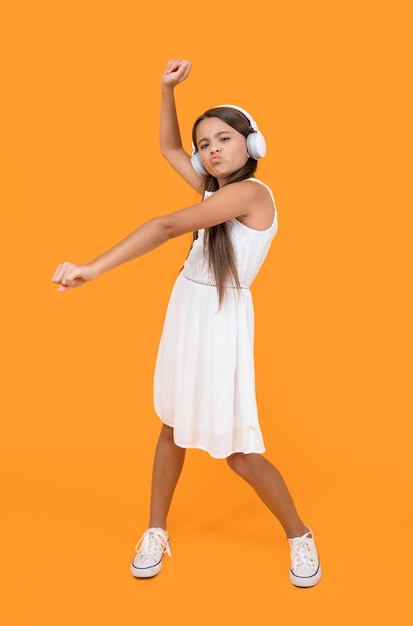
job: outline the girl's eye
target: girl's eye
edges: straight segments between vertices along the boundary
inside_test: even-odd
[[[201,150],[202,150],[208,146],[208,144],[206,143],[204,144],[203,144],[198,148]]]
[[[229,137],[223,137],[222,136],[221,141],[226,141],[230,139]]]

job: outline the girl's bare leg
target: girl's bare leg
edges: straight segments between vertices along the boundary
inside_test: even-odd
[[[167,529],[167,518],[175,488],[181,473],[185,457],[186,450],[177,446],[174,442],[173,437],[173,429],[163,424],[156,449],[153,468],[151,498],[149,527]]]
[[[280,522],[284,529],[288,538],[298,537],[308,532],[308,528],[303,523],[299,516],[294,503],[285,483],[281,475],[278,471],[269,461],[259,454],[248,454],[236,453],[227,458],[228,465],[249,484],[253,488],[264,503]]]

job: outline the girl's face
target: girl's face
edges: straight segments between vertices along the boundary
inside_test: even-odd
[[[196,145],[201,161],[208,173],[217,178],[219,185],[222,186],[231,175],[245,165],[249,157],[246,144],[246,138],[231,126],[220,119],[216,117],[203,119],[198,125],[196,129]]]

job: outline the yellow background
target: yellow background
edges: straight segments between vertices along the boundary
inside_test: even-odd
[[[1,386],[1,611],[4,625],[43,625],[161,623],[168,619],[181,624],[338,624],[407,623],[410,612],[412,454],[411,337],[411,24],[407,1],[278,1],[259,4],[230,0],[224,3],[143,3],[130,0],[12,0],[0,8],[1,347],[2,361]],[[296,590],[288,581],[289,557],[282,530],[248,487],[221,462],[195,450],[189,453],[170,516],[173,562],[166,558],[162,575],[151,581],[134,581],[128,570],[135,543],[146,527],[152,457],[160,425],[152,410],[152,375],[168,294],[188,249],[190,237],[183,237],[79,290],[60,295],[49,281],[59,261],[88,261],[148,218],[194,203],[197,198],[164,163],[158,149],[159,81],[168,57],[191,58],[192,77],[176,91],[183,135],[188,150],[193,119],[209,106],[230,101],[252,112],[267,140],[268,156],[259,164],[258,175],[274,189],[281,227],[266,263],[253,288],[256,312],[256,359],[258,402],[268,456],[283,472],[305,521],[315,530],[324,570],[323,582],[313,590]]]

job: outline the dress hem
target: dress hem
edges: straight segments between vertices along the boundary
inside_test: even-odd
[[[173,425],[166,422],[162,418],[156,410],[155,411],[157,415],[163,424],[173,429],[174,431],[174,443],[179,447],[185,449],[197,449],[208,453],[211,458],[218,459],[226,459],[232,455],[237,453],[246,454],[264,454],[266,451],[265,446],[260,449],[255,449],[246,451],[244,450],[234,450],[225,455],[217,455],[213,453],[206,447],[198,444],[194,445],[184,444],[178,442],[175,438],[175,430]]]

